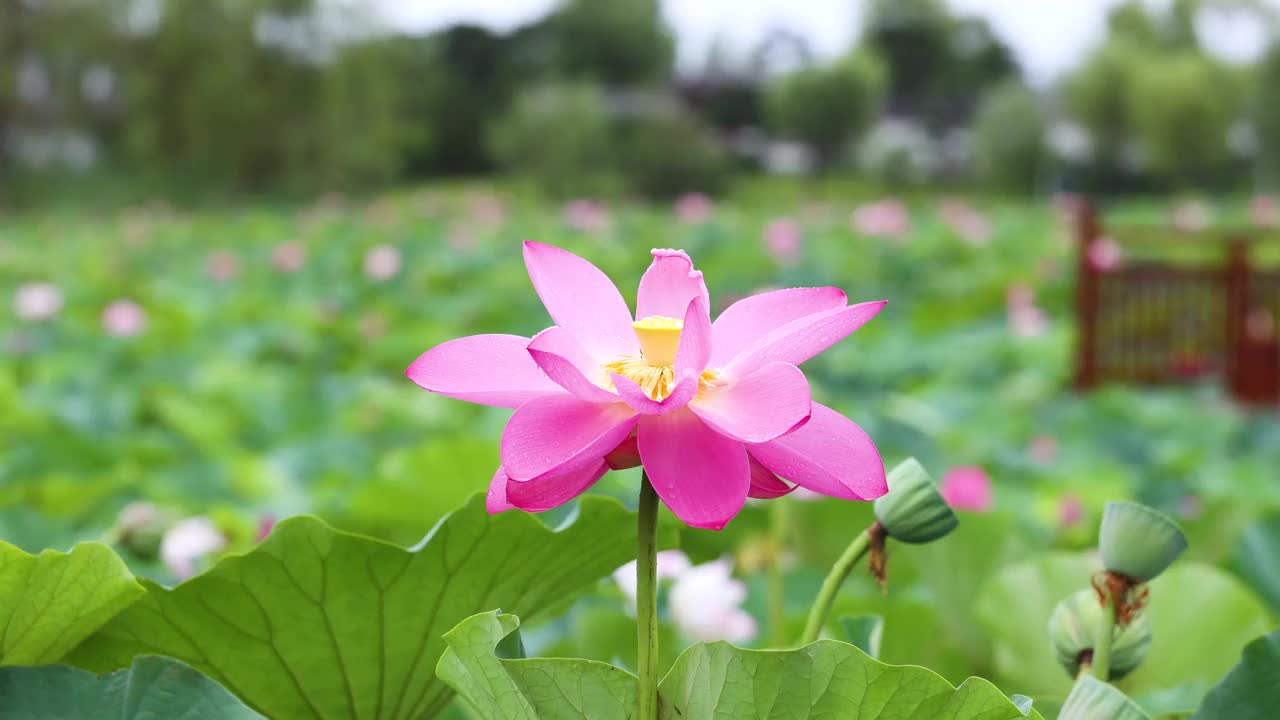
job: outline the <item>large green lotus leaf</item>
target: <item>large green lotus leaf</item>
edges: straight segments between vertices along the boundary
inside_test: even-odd
[[[905,720],[1039,720],[1041,716],[1023,702],[1017,705],[987,681],[972,677],[957,689],[931,671],[917,666],[893,666],[878,662],[848,643],[826,640],[792,651],[747,651],[723,643],[697,644],[684,652],[660,684],[664,718],[687,720],[730,720],[771,717],[898,718]],[[611,665],[585,660],[502,658],[502,649],[515,644],[510,637],[518,631],[519,619],[493,612],[472,616],[445,636],[449,646],[440,660],[438,672],[487,720],[561,719],[624,720],[634,715],[635,677]]]
[[[1221,677],[1236,664],[1244,647],[1251,641],[1275,627],[1261,601],[1232,575],[1215,567],[1194,563],[1177,563],[1151,583],[1149,613],[1152,629],[1152,643],[1146,659],[1132,674],[1118,684],[1131,695],[1150,689],[1171,687],[1199,682],[1206,687]]]
[[[1055,659],[1048,638],[1048,622],[1053,609],[1063,598],[1089,585],[1091,574],[1101,568],[1097,560],[1086,554],[1051,553],[1030,561],[1009,566],[992,578],[977,600],[976,615],[995,641],[994,658],[997,680],[1002,686],[1037,696],[1063,698],[1071,691],[1072,682]]]
[[[101,676],[82,670],[60,665],[0,668],[0,707],[6,720],[194,720],[259,720],[261,716],[244,705],[226,690],[188,666],[171,659],[151,656],[138,658],[129,669]]]
[[[659,687],[670,717],[685,720],[729,720],[760,717],[899,718],[906,720],[1008,720],[1041,717],[1023,697],[1017,704],[988,681],[970,677],[957,688],[932,671],[918,666],[895,666],[878,662],[850,644],[829,640],[822,640],[802,648],[785,651],[743,650],[722,642],[694,645],[681,656]]]
[[[635,676],[608,663],[578,659],[504,659],[495,653],[510,644],[518,644],[519,619],[515,616],[490,612],[468,618],[444,636],[447,646],[437,668],[438,676],[452,687],[486,720],[577,720],[581,718],[596,720],[624,719],[633,716],[635,708]]]
[[[517,512],[488,516],[482,497],[477,497],[444,520],[412,551],[369,538],[336,531],[314,518],[302,517],[280,522],[268,540],[249,554],[226,558],[205,573],[171,590],[149,583],[147,596],[88,640],[71,656],[72,663],[98,672],[125,666],[138,654],[160,654],[180,659],[214,678],[266,716],[292,719],[319,718],[415,719],[433,716],[447,704],[453,692],[435,677],[435,665],[445,645],[442,635],[464,618],[480,610],[497,608],[531,615],[601,579],[634,555],[635,517],[611,498],[583,498],[573,521],[554,532],[532,516]],[[660,545],[670,546],[672,535],[660,536]]]
[[[1207,694],[1199,711],[1193,716],[1195,720],[1267,720],[1276,716],[1276,709],[1280,704],[1280,631],[1276,631],[1252,641],[1245,649],[1241,661]]]
[[[1273,613],[1280,617],[1280,516],[1274,516],[1259,521],[1249,526],[1241,535],[1235,549],[1233,564],[1238,573],[1268,604]]]
[[[106,546],[95,543],[81,543],[67,553],[50,550],[31,555],[7,543],[0,542],[0,665],[38,665],[56,662],[109,620],[140,598],[145,593],[120,558]]]

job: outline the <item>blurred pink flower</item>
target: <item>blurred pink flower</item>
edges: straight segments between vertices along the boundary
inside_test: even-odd
[[[1041,435],[1032,439],[1028,449],[1029,454],[1034,461],[1040,464],[1048,464],[1053,462],[1057,455],[1058,448],[1056,440],[1053,437],[1045,435]]]
[[[954,509],[983,513],[991,511],[994,504],[993,490],[991,480],[985,470],[976,466],[962,466],[949,469],[943,477],[939,489],[944,500]]]
[[[267,539],[276,524],[276,520],[274,516],[270,514],[264,514],[259,517],[255,533],[255,542],[259,543]]]
[[[374,281],[383,281],[392,278],[398,274],[401,268],[401,257],[397,248],[389,245],[378,245],[368,251],[365,257],[363,269],[366,276]]]
[[[160,547],[160,557],[171,573],[180,580],[188,579],[195,574],[197,562],[206,556],[224,549],[228,542],[226,537],[220,532],[209,518],[201,516],[189,518],[180,522],[164,533]]]
[[[209,254],[206,259],[206,273],[214,280],[220,282],[227,282],[233,279],[238,275],[239,270],[238,257],[230,251],[220,250]]]
[[[940,215],[944,223],[970,245],[977,247],[984,246],[989,242],[992,230],[991,225],[985,216],[962,200],[952,198],[942,201],[940,209]]]
[[[1204,512],[1204,504],[1202,500],[1199,496],[1193,494],[1189,494],[1182,497],[1179,502],[1178,509],[1178,513],[1181,518],[1187,520],[1194,520],[1199,518]]]
[[[294,273],[301,269],[306,259],[306,250],[302,243],[296,240],[277,245],[272,251],[272,264],[277,271],[284,273]]]
[[[1083,521],[1085,510],[1083,502],[1078,496],[1072,495],[1066,495],[1059,498],[1058,503],[1058,521],[1061,528],[1068,529],[1076,526]]]
[[[467,227],[460,225],[451,226],[447,232],[446,241],[450,248],[455,251],[464,254],[470,254],[477,248],[477,240],[474,234]]]
[[[854,230],[863,236],[890,238],[901,238],[910,232],[910,216],[905,206],[899,200],[887,198],[877,202],[862,206],[855,210],[851,219]]]
[[[1204,201],[1197,199],[1181,201],[1173,207],[1171,214],[1171,219],[1173,227],[1180,232],[1194,232],[1202,230],[1207,226],[1210,220],[1211,209]]]
[[[703,642],[723,641],[741,643],[751,641],[758,634],[758,627],[754,618],[740,607],[748,594],[744,583],[732,577],[732,563],[726,558],[689,568],[678,575],[669,595],[669,606],[672,619],[683,634],[693,640]]]
[[[147,319],[144,309],[132,300],[122,299],[111,302],[104,310],[101,318],[102,326],[106,333],[114,337],[124,338],[136,336],[145,329]]]
[[[506,209],[498,196],[489,191],[480,191],[469,194],[469,206],[471,219],[478,225],[492,229],[502,226],[506,217]]]
[[[802,247],[802,233],[799,223],[789,218],[778,218],[771,221],[764,229],[764,243],[769,253],[779,265],[787,266],[794,265],[799,259]]]
[[[686,555],[678,550],[665,550],[657,553],[656,558],[656,574],[658,579],[674,579],[690,568],[691,564]],[[627,598],[629,611],[634,614],[635,610],[637,586],[636,569],[637,562],[633,560],[615,570],[612,577],[614,581]]]
[[[1011,332],[1017,337],[1024,338],[1036,337],[1044,333],[1048,325],[1048,319],[1046,313],[1036,305],[1034,290],[1028,285],[1021,283],[1014,283],[1009,286],[1007,292],[1007,316]]]
[[[29,283],[19,287],[15,293],[13,303],[16,316],[25,321],[43,321],[55,317],[61,310],[64,303],[63,296],[58,287],[50,283]]]
[[[1089,246],[1088,259],[1091,265],[1098,270],[1106,271],[1118,268],[1123,263],[1123,254],[1118,244],[1110,238],[1103,237],[1098,239]]]
[[[1251,200],[1249,208],[1251,220],[1256,226],[1270,228],[1275,227],[1280,219],[1280,210],[1274,197],[1266,195],[1256,195]]]
[[[562,211],[564,223],[571,229],[581,232],[590,233],[602,233],[608,230],[611,223],[611,219],[608,207],[602,202],[590,199],[575,199],[566,203]]]
[[[703,223],[709,220],[714,211],[714,203],[710,197],[701,193],[688,193],[679,197],[674,203],[674,213],[677,219],[681,222],[694,225]]]

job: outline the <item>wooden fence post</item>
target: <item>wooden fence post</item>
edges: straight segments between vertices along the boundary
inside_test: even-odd
[[[1239,401],[1249,402],[1249,389],[1253,385],[1247,345],[1247,322],[1250,304],[1249,290],[1250,272],[1248,244],[1244,239],[1235,238],[1230,243],[1225,275],[1225,333],[1227,352],[1227,382],[1231,395]]]
[[[1081,391],[1095,387],[1099,381],[1097,343],[1099,306],[1099,286],[1098,269],[1093,261],[1094,249],[1099,239],[1100,230],[1096,208],[1091,199],[1085,198],[1080,201],[1076,213],[1076,227],[1078,252],[1076,286],[1076,306],[1077,326],[1075,387]]]

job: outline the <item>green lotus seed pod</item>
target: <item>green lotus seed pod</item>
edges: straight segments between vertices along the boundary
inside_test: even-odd
[[[1099,535],[1099,544],[1105,568],[1109,571],[1142,582],[1149,582],[1165,570],[1187,548],[1188,542],[1180,528],[1168,517],[1146,506],[1131,502],[1108,502],[1105,507]]]
[[[958,525],[958,518],[943,498],[932,480],[920,464],[913,457],[894,467],[887,477],[889,492],[874,501],[875,516],[890,536],[902,542],[919,544],[931,542],[946,535]]]
[[[1095,633],[1101,621],[1102,611],[1096,592],[1091,589],[1084,589],[1072,594],[1057,605],[1049,621],[1049,634],[1057,660],[1072,678],[1079,674],[1082,655],[1093,648]],[[1124,628],[1116,627],[1113,632],[1109,679],[1114,680],[1124,677],[1138,666],[1145,657],[1151,641],[1151,626],[1145,615],[1139,615]]]
[[[1149,716],[1133,701],[1116,688],[1089,675],[1079,678],[1059,711],[1058,720],[1149,720]]]

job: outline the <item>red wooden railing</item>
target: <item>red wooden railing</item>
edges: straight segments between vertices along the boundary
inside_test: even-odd
[[[1280,351],[1275,320],[1280,314],[1280,272],[1255,268],[1250,260],[1254,240],[1245,233],[1197,233],[1194,242],[1208,242],[1223,250],[1221,262],[1212,265],[1161,261],[1126,261],[1110,266],[1096,262],[1104,235],[1095,206],[1084,201],[1077,209],[1078,253],[1076,299],[1078,329],[1074,385],[1083,391],[1110,382],[1145,383],[1175,383],[1219,376],[1235,399],[1249,405],[1280,405]],[[1150,241],[1177,243],[1180,235],[1160,227],[1115,227],[1108,235],[1122,247],[1126,234],[1143,235]]]

